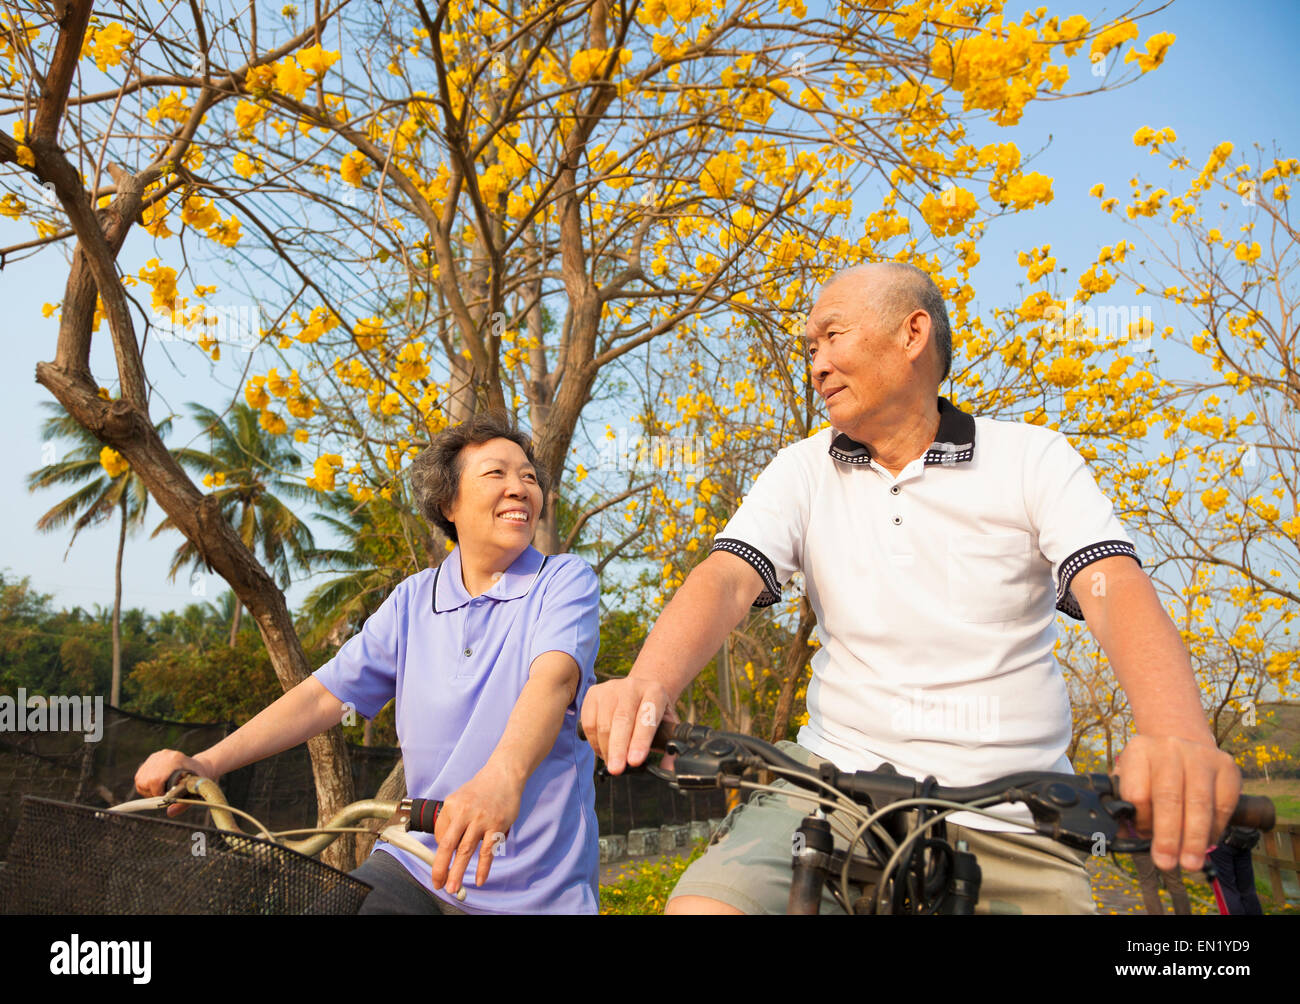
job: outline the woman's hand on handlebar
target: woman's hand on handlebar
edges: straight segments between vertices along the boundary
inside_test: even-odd
[[[476,775],[445,799],[433,830],[438,847],[432,871],[432,884],[435,889],[445,888],[453,896],[462,886],[464,873],[475,850],[480,852],[474,883],[480,886],[486,883],[494,856],[508,854],[507,839],[509,830],[518,816],[526,777],[507,770],[490,760]]]
[[[608,681],[590,688],[586,695],[581,712],[581,723],[587,739],[596,755],[602,758],[610,774],[620,774],[626,766],[636,767],[644,763],[650,751],[652,739],[661,720],[676,721],[669,694],[664,687],[653,681],[630,677]]]
[[[168,780],[175,771],[180,770],[217,780],[209,766],[196,759],[174,750],[164,749],[154,753],[138,768],[134,779],[136,790],[143,796],[161,796],[166,792]],[[168,807],[167,816],[173,817],[183,813],[189,806],[177,804]]]

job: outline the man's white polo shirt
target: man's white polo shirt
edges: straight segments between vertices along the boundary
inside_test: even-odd
[[[887,761],[905,775],[935,776],[942,785],[972,785],[1022,770],[1072,771],[1065,753],[1072,731],[1066,684],[1053,656],[1056,610],[1083,619],[1071,590],[1105,588],[1080,570],[1105,556],[1138,554],[1080,455],[1055,430],[971,416],[939,398],[940,422],[936,443],[894,477],[872,460],[867,448],[830,428],[778,452],[712,546],[749,561],[766,585],[754,606],[771,605],[793,573],[802,571],[821,640],[807,694],[809,721],[798,734],[798,743],[847,771],[870,770]],[[983,828],[1006,828],[965,812],[952,822]]]

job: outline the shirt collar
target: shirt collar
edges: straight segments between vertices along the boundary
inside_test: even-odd
[[[482,596],[491,599],[504,601],[520,598],[527,594],[547,559],[530,545]],[[457,545],[436,570],[433,591],[433,609],[435,613],[448,612],[466,604],[472,600],[463,583],[461,555],[460,549]]]
[[[956,408],[945,398],[938,397],[940,421],[935,440],[924,454],[924,465],[950,465],[972,461],[975,442],[975,421],[973,416]],[[838,433],[832,440],[828,452],[834,460],[853,465],[867,465],[872,458],[868,447],[854,440],[844,433]]]

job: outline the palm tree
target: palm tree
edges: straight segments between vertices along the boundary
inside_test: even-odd
[[[258,411],[239,401],[231,406],[228,422],[209,408],[192,402],[189,406],[193,417],[210,439],[210,453],[188,448],[176,451],[177,459],[192,472],[203,475],[219,505],[250,551],[256,552],[260,543],[263,559],[282,589],[288,587],[293,567],[306,568],[304,556],[315,544],[309,528],[285,503],[282,497],[304,502],[314,499],[315,492],[287,477],[286,472],[298,469],[303,461],[288,442],[261,429]],[[200,568],[205,562],[199,550],[188,539],[175,551],[169,572],[172,579],[185,567]],[[242,605],[236,601],[229,639],[230,647],[234,647],[241,623]],[[175,525],[169,516],[152,532],[154,537]]]
[[[434,564],[446,555],[444,536],[399,502],[377,496],[361,504],[344,492],[333,492],[320,499],[328,512],[315,516],[340,539],[340,547],[312,550],[305,556],[311,567],[341,574],[313,588],[299,609],[300,634],[305,645],[314,646],[326,641],[336,646],[357,630],[404,578]],[[365,720],[362,745],[371,746],[373,721]]]
[[[327,512],[315,515],[342,542],[337,548],[313,549],[304,556],[313,569],[342,573],[314,588],[301,605],[299,616],[304,621],[304,643],[313,645],[325,639],[338,640],[354,632],[405,577],[432,565],[442,551],[443,537],[421,519],[398,504],[377,495],[366,503],[359,503],[343,491],[326,494],[320,500]]]
[[[115,571],[115,596],[112,617],[112,668],[110,704],[119,707],[121,679],[121,614],[122,570],[127,531],[143,524],[149,497],[145,484],[118,456],[106,447],[67,413],[59,403],[45,402],[47,417],[42,424],[42,437],[47,444],[63,439],[75,444],[64,459],[47,465],[28,475],[28,490],[35,491],[58,485],[82,485],[77,490],[54,506],[36,521],[40,532],[52,532],[72,522],[73,531],[65,557],[81,530],[105,521],[116,512],[121,517]],[[170,433],[171,420],[169,416],[154,425],[161,439]],[[121,464],[122,470],[110,475],[108,465]]]

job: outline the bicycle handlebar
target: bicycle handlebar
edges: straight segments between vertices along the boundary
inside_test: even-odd
[[[921,798],[971,804],[992,800],[1027,803],[1040,833],[1079,849],[1091,849],[1099,832],[1113,849],[1121,851],[1147,850],[1150,841],[1120,836],[1120,824],[1133,822],[1135,806],[1120,799],[1120,777],[1101,773],[1077,775],[1048,772],[1021,772],[975,786],[947,787],[899,774],[888,763],[874,771],[841,772],[828,763],[815,770],[794,760],[773,745],[747,735],[723,732],[694,724],[661,722],[650,743],[653,751],[675,755],[671,783],[680,789],[735,787],[734,780],[751,767],[773,767],[793,783],[816,791],[827,783],[860,804],[881,806],[902,800]],[[1228,825],[1270,830],[1275,826],[1275,806],[1264,796],[1241,795]],[[585,739],[585,732],[579,723],[579,737]]]

